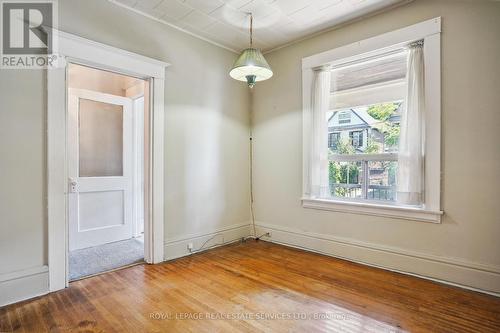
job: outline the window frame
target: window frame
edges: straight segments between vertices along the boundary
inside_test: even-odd
[[[334,132],[328,132],[328,147],[329,149],[333,148],[336,149],[340,140],[340,132],[336,131],[332,131]],[[330,144],[331,143],[333,144]]]
[[[362,147],[364,143],[364,130],[350,130],[349,133],[349,139],[352,146],[356,149]],[[357,141],[355,146],[354,144],[355,140],[355,136],[354,135],[358,136],[356,138]],[[361,145],[360,143],[361,141]]]
[[[338,116],[338,121],[339,125],[342,124],[350,124],[352,120],[352,111],[339,111]],[[343,116],[345,115],[346,117]]]
[[[307,57],[302,59],[303,125],[303,184],[302,207],[307,208],[398,218],[404,219],[436,223],[440,223],[442,214],[440,198],[441,166],[441,31],[441,16],[403,28]],[[388,53],[397,51],[409,43],[424,39],[425,73],[426,114],[425,126],[426,130],[425,137],[424,182],[424,202],[420,207],[400,205],[396,203],[344,200],[337,198],[328,199],[316,198],[309,193],[311,175],[310,174],[311,113],[311,102],[313,74],[313,68],[326,65],[337,66],[375,57]]]

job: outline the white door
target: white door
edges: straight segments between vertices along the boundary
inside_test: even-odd
[[[69,89],[68,100],[68,145],[69,207],[69,250],[74,250],[131,238],[133,233],[133,198],[132,113],[132,99],[81,89]]]

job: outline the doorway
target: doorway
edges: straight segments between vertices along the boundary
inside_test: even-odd
[[[144,151],[146,164],[144,170],[146,186],[145,198],[144,243],[144,261],[149,264],[161,263],[164,259],[164,136],[165,121],[164,108],[165,100],[164,96],[166,68],[171,65],[166,62],[148,57],[74,35],[53,29],[52,35],[58,46],[58,54],[51,68],[47,70],[47,181],[48,259],[48,269],[49,291],[52,292],[69,287],[68,261],[69,253],[69,206],[68,147],[68,102],[67,68],[71,63],[84,65],[147,80],[150,92],[144,96],[149,96],[150,105],[144,108],[149,110],[148,119],[144,119],[148,151]]]
[[[138,263],[144,262],[144,221],[146,204],[144,175],[145,151],[150,151],[147,145],[145,119],[149,119],[149,81],[135,77],[74,63],[68,63],[67,68],[68,149],[67,154],[68,176],[68,265],[69,281],[75,280]]]

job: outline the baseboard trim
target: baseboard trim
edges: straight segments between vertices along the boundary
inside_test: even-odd
[[[0,274],[0,307],[46,294],[49,292],[48,277],[48,266],[44,265],[7,273]]]
[[[194,252],[197,253],[216,247],[225,245],[248,236],[250,235],[250,223],[246,222],[246,223],[239,224],[217,229],[211,232],[196,234],[184,235],[169,239],[165,242],[164,249],[164,254],[166,262],[167,261],[194,254],[188,250],[188,244],[193,243]],[[203,244],[204,248],[200,249]]]
[[[271,238],[267,237],[261,238],[267,241],[294,247],[367,265],[435,281],[500,297],[500,267],[484,264],[474,263],[460,259],[443,257],[391,247],[344,238],[304,231],[266,223],[258,222],[257,227],[258,233],[271,232]]]
[[[449,258],[416,252],[343,238],[303,231],[286,227],[258,222],[256,226],[259,234],[271,231],[271,238],[263,237],[263,240],[339,258],[366,265],[438,282],[495,296],[500,298],[500,267],[484,264],[476,263],[454,258]],[[0,307],[43,295],[49,293],[48,278],[48,266],[45,265],[7,273],[0,274]],[[193,243],[195,251],[207,241],[202,251],[228,244],[238,240],[251,234],[251,223],[243,223],[214,230],[213,232],[185,235],[169,239],[164,243],[165,260],[171,260],[193,254],[187,248],[188,243]]]

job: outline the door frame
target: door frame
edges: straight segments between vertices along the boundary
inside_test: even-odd
[[[67,118],[67,64],[71,62],[145,79],[150,81],[149,96],[149,155],[146,161],[149,167],[145,170],[147,187],[148,206],[145,227],[145,262],[154,264],[164,261],[164,99],[165,69],[171,64],[53,29],[53,35],[57,40],[57,57],[53,63],[53,67],[47,70],[47,196],[48,246],[49,291],[61,290],[68,286],[68,214]]]
[[[145,208],[144,204],[145,196],[141,197],[137,191],[140,186],[141,180],[143,180],[145,176],[144,169],[145,165],[144,160],[146,156],[144,153],[144,137],[145,133],[144,128],[144,122],[145,118],[143,113],[141,122],[139,122],[138,115],[146,106],[144,93],[139,96],[133,96],[127,97],[132,100],[132,119],[133,129],[132,133],[133,145],[133,201],[133,237],[139,237],[140,234],[144,232],[144,212],[142,216],[142,226],[143,224],[142,232],[139,232],[139,211],[138,207],[141,206],[140,202],[143,201],[143,208]],[[143,100],[143,108],[138,113],[137,103],[141,97]],[[139,165],[138,161],[142,161],[142,166]],[[143,213],[144,209],[142,209]]]

